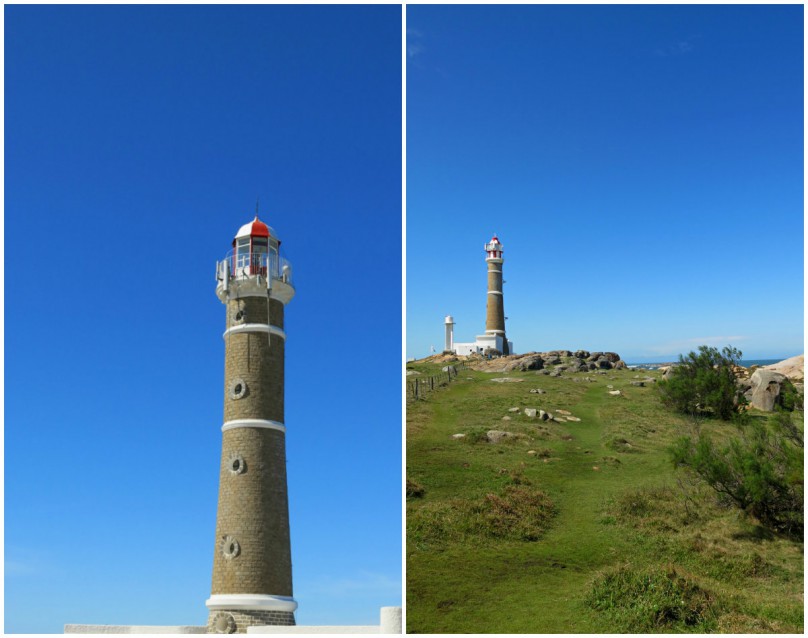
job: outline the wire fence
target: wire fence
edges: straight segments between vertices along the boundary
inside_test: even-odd
[[[413,379],[408,379],[406,384],[407,388],[407,400],[419,400],[425,398],[426,393],[433,391],[437,388],[448,385],[454,379],[458,376],[459,370],[466,369],[464,362],[458,362],[446,366],[444,370],[437,374],[426,377],[417,376]]]

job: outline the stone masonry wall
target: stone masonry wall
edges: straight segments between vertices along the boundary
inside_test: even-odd
[[[282,337],[261,332],[251,332],[225,335],[225,376],[224,421],[246,418],[263,419],[284,422],[284,369],[285,341]],[[267,324],[267,301],[256,297],[229,301],[227,306],[229,323],[239,311],[244,312],[244,323]],[[283,306],[278,300],[270,300],[270,325],[283,327]],[[231,399],[232,383],[238,379],[246,382],[246,391],[242,397],[236,400]]]
[[[235,610],[227,612],[210,612],[208,623],[208,633],[246,633],[247,627],[265,625],[272,625],[295,626],[295,620],[293,612]],[[232,619],[232,623],[228,621],[228,617]]]
[[[496,295],[488,294],[487,301],[486,330],[505,330],[504,312],[503,295]],[[502,292],[502,264],[489,262],[488,281],[488,290]]]
[[[237,427],[223,432],[212,586],[211,594],[261,594],[292,597],[292,581],[285,448],[285,432],[271,428]],[[225,335],[224,421],[259,419],[284,423],[284,338],[263,332],[241,332]],[[283,329],[284,305],[279,301],[256,297],[229,300],[226,306],[226,324],[228,328],[245,324],[268,324]],[[247,626],[272,624],[291,625],[295,624],[293,612],[238,610],[219,610],[210,612],[208,630],[215,633],[245,632]]]
[[[220,472],[219,502],[212,586],[212,594],[234,594],[247,593],[292,596],[291,556],[288,511],[285,447],[285,434],[277,430],[260,428],[237,428],[224,431]],[[239,543],[237,555],[231,556],[222,549],[227,538]],[[233,473],[234,459],[240,463],[240,473]]]

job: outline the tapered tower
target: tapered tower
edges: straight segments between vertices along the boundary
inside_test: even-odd
[[[502,269],[504,261],[502,255],[504,248],[495,234],[492,239],[485,246],[488,275],[487,311],[486,318],[486,334],[501,338],[501,351],[504,356],[510,354],[506,335],[503,293],[503,273]]]
[[[285,450],[284,391],[284,308],[294,295],[290,265],[279,256],[280,243],[275,232],[256,216],[255,220],[241,227],[233,240],[233,249],[217,266],[217,295],[226,307],[224,417],[211,597],[205,602],[209,610],[208,633],[244,633],[249,625],[294,625],[297,605],[293,598]]]
[[[444,352],[454,352],[454,340],[453,333],[454,321],[452,315],[447,315],[445,318],[445,343]]]

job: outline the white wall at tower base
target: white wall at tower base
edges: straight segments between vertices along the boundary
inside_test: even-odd
[[[402,620],[402,607],[381,607],[380,612],[380,624],[368,626],[307,626],[303,625],[289,626],[255,626],[247,627],[247,633],[254,634],[401,634],[403,629]]]
[[[207,634],[207,628],[205,625],[199,626],[151,626],[153,625],[139,626],[103,625],[79,624],[66,624],[64,627],[64,634]]]
[[[455,354],[459,355],[482,354],[488,348],[503,352],[504,339],[502,335],[488,334],[477,336],[475,341],[463,343],[455,342],[453,350]],[[508,340],[508,350],[509,354],[514,354],[513,343]]]

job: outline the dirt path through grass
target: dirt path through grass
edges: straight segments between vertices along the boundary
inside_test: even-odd
[[[800,628],[802,578],[800,546],[777,541],[760,547],[736,515],[712,504],[706,524],[679,535],[679,510],[650,512],[650,524],[615,513],[616,504],[644,493],[653,507],[654,491],[676,483],[666,447],[687,427],[685,421],[662,410],[652,388],[632,385],[633,373],[552,378],[529,372],[507,375],[522,382],[494,383],[490,374],[465,370],[455,382],[408,406],[407,477],[422,488],[422,497],[407,499],[407,630],[412,633],[615,633],[625,629],[607,614],[596,612],[584,602],[597,574],[628,563],[637,573],[675,561],[680,569],[700,571],[699,581],[731,602],[723,622],[737,633],[764,628]],[[538,540],[509,539],[480,532],[444,538],[412,530],[453,529],[451,516],[484,502],[492,495],[503,495],[515,485],[543,491],[554,502],[556,513]],[[571,411],[581,422],[546,422],[525,416],[525,407]],[[488,430],[505,430],[515,434],[496,444],[487,441]],[[765,582],[747,566],[761,564],[771,565],[771,578]],[[610,385],[621,391],[621,396],[609,396]],[[545,394],[529,393],[538,386]]]

